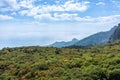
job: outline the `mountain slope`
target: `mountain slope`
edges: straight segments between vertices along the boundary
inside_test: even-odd
[[[119,23],[113,34],[111,36],[109,40],[110,41],[120,40],[120,23]]]
[[[116,26],[114,27],[110,30],[105,32],[100,32],[95,34],[83,39],[76,43],[75,44],[75,45],[80,46],[85,46],[99,44],[104,43],[109,41],[110,36],[111,36],[117,27]]]
[[[56,42],[50,45],[50,46],[57,47],[65,47],[74,45],[79,46],[85,46],[99,44],[104,43],[109,41],[110,36],[111,36],[117,27],[116,25],[115,28],[114,26],[111,30],[104,32],[100,32],[92,35],[81,40],[74,39],[71,41],[67,42],[61,41],[63,42]]]

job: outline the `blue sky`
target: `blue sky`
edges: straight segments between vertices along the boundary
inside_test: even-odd
[[[88,36],[97,32],[104,31],[108,30],[119,23],[120,19],[120,0],[1,0],[0,3],[0,48],[7,47],[23,46],[34,45],[41,45],[41,46],[50,44],[56,41],[69,41],[73,38],[82,39]]]

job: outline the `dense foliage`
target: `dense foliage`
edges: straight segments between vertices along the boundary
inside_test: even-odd
[[[44,47],[35,46],[27,47],[5,48],[1,50],[0,51],[0,80],[120,80],[120,41],[116,41],[116,42],[103,45],[94,46],[88,47],[78,47],[72,48],[74,47],[66,48],[62,48]]]

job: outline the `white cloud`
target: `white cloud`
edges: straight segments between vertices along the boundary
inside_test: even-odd
[[[33,4],[34,0],[18,0],[20,1],[16,0],[4,0],[0,2],[0,4],[1,8],[0,9],[2,9],[1,11],[3,12],[8,11],[17,11],[22,9],[20,8],[26,8],[31,9],[34,5]]]
[[[40,10],[43,12],[48,12],[61,11],[72,11],[70,12],[74,11],[77,11],[82,12],[87,10],[89,6],[87,5],[91,2],[76,2],[73,0],[69,0],[62,5],[50,5],[44,6],[40,6]]]
[[[24,15],[28,14],[28,10],[23,10],[18,13],[23,16]]]
[[[46,5],[44,6],[39,6],[39,9],[38,9],[40,13],[45,13],[58,11],[65,11],[63,6],[58,5],[60,6],[56,5]]]
[[[91,3],[87,1],[79,2],[75,2],[75,0],[69,0],[67,1],[63,4],[55,5],[57,4],[49,5],[50,4],[42,5],[34,6],[33,8],[33,5],[30,9],[24,10],[19,11],[20,16],[21,15],[24,15],[33,17],[38,20],[38,19],[41,20],[48,20],[46,19],[50,20],[59,21],[68,20],[72,21],[78,19],[78,17],[77,19],[78,15],[77,13],[73,14],[69,14],[69,12],[81,12],[86,11],[89,7],[89,3]],[[26,3],[25,1],[24,4]],[[60,12],[61,14],[58,13]]]
[[[99,17],[96,19],[98,22],[103,23],[119,23],[120,19],[120,15],[113,15],[111,16]]]
[[[65,13],[61,14],[55,13],[54,16],[55,19],[56,17],[56,20],[60,21],[58,20],[62,21],[66,20],[71,21],[75,20],[76,17],[78,17],[78,14],[71,14]]]
[[[33,6],[33,4],[34,0],[21,0],[21,2],[19,2],[19,6],[22,7],[31,9]]]
[[[35,15],[34,18],[38,20],[42,20],[40,21],[44,20],[42,21],[46,20],[44,21],[48,20],[51,21],[49,20],[54,21],[73,21],[78,22],[93,23],[116,23],[114,22],[119,23],[120,19],[120,15],[114,15],[108,16],[94,17],[89,16],[81,17],[76,13],[71,13],[73,14],[67,13],[54,13],[53,15],[49,13],[42,13],[44,14]]]
[[[12,9],[18,10],[20,8],[16,0],[5,0],[5,3],[9,5]]]
[[[85,17],[77,17],[77,19],[76,20],[80,22],[91,23],[101,23],[99,24],[108,23],[112,23],[110,24],[115,23],[119,23],[120,19],[120,15],[110,15],[112,16],[108,16],[94,17],[87,16]]]
[[[120,15],[113,15],[109,16],[105,16],[97,17],[92,17],[88,16],[82,17],[76,16],[74,20],[78,21],[79,22],[92,23],[101,23],[99,24],[107,23],[111,23],[109,24],[115,23],[119,23],[120,19]]]
[[[81,12],[85,11],[89,8],[88,4],[91,3],[86,1],[82,2],[76,2],[74,0],[70,0],[66,1],[64,4],[56,5],[57,4],[50,5],[46,4],[48,5],[43,5],[35,6],[33,7],[32,5],[30,9],[26,10],[25,10],[20,11],[20,14],[24,15],[22,14],[26,15],[25,14],[28,16],[33,16],[33,17],[40,14],[44,14],[54,12],[67,12],[65,11],[70,12]]]
[[[13,17],[6,15],[0,15],[0,19],[1,21],[5,20],[9,20],[13,19]]]
[[[96,5],[105,5],[105,3],[103,2],[100,2],[96,3]]]
[[[88,8],[88,4],[91,2],[75,2],[72,0],[68,1],[63,5],[65,11],[78,11],[82,12],[87,10]]]
[[[42,20],[47,20],[45,21],[50,20],[55,20],[55,18],[50,15],[52,14],[47,13],[46,14],[36,15],[34,17],[35,19]]]
[[[35,15],[34,18],[38,20],[43,20],[48,21],[46,20],[53,21],[77,21],[78,17],[79,18],[78,14],[74,14],[64,13],[60,13],[62,14],[55,13],[52,15],[49,13],[44,13],[46,14]]]
[[[19,0],[21,1],[15,0],[5,0],[4,6],[5,5],[10,5],[4,8],[1,8],[0,11],[4,12],[5,11],[11,11],[11,15],[15,15],[15,11],[16,13],[17,11],[18,15],[25,16],[30,16],[36,19],[38,19],[43,20],[41,19],[48,20],[46,19],[58,21],[61,20],[59,21],[68,20],[73,20],[71,19],[75,20],[79,18],[77,18],[78,16],[78,14],[74,13],[76,14],[69,14],[69,12],[82,12],[86,11],[89,7],[89,3],[91,2],[85,1],[80,2],[73,0],[68,0],[62,4],[52,4],[54,5],[47,4],[35,5],[34,6],[34,2],[37,0]],[[59,14],[60,13],[62,14]]]
[[[85,23],[90,22],[95,22],[95,18],[89,16],[81,17],[80,18],[79,16],[75,18],[76,21],[81,22],[87,22]]]
[[[13,0],[7,0],[0,2],[2,5],[3,7],[3,5],[8,7],[6,7],[6,8],[10,7],[9,11],[10,9],[15,10],[21,10],[21,8],[26,8],[30,10],[34,9],[32,8],[37,8],[37,10],[39,10],[41,13],[43,12],[47,12],[62,11],[78,11],[82,12],[87,10],[89,7],[89,3],[91,2],[85,1],[81,2],[77,2],[74,0],[69,0],[62,4],[52,4],[54,5],[47,4],[43,5],[45,4],[42,4],[35,6],[34,3],[36,0],[19,0],[21,1]],[[38,7],[40,8],[38,9],[37,7]]]
[[[61,21],[70,21],[87,22],[102,22],[100,23],[109,22],[118,22],[120,20],[120,16],[118,15],[108,16],[102,17],[98,17],[96,18],[88,16],[82,17],[81,18],[78,14],[78,12],[82,12],[87,10],[89,7],[90,2],[86,1],[81,2],[77,2],[74,0],[68,0],[62,4],[58,4],[48,5],[50,4],[40,5],[36,6],[33,4],[35,0],[20,0],[20,2],[17,2],[17,0],[5,0],[4,2],[1,2],[2,5],[6,3],[3,3],[5,2],[10,6],[6,8],[1,8],[0,11],[6,11],[10,10],[11,11],[15,9],[15,10],[19,10],[19,12],[17,12],[21,15],[28,16],[30,16],[38,20],[44,20]],[[5,15],[0,15],[1,19],[2,20],[13,19],[13,17]],[[105,5],[105,3],[103,2],[100,2],[96,3],[96,5]],[[111,0],[114,4],[118,4],[119,3],[115,0],[116,1]],[[14,11],[10,14],[15,15],[15,11]],[[75,12],[73,13],[68,13],[70,12]],[[21,9],[21,8],[25,8],[26,9]]]
[[[38,14],[39,12],[40,14],[39,9],[39,7],[33,7],[32,9],[28,10],[28,11],[27,15],[30,16],[34,16]]]

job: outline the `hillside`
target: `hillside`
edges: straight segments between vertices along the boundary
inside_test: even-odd
[[[74,45],[79,46],[86,46],[93,45],[100,44],[108,42],[111,36],[114,32],[117,27],[118,26],[114,26],[113,28],[108,31],[103,32],[99,32],[95,34],[89,36],[81,40],[74,39],[71,41],[67,42],[61,41],[63,42],[56,42],[50,45],[50,46],[57,47],[65,47]]]
[[[62,48],[44,47],[34,46],[26,47],[6,48],[0,50],[0,80],[119,80],[120,78],[120,41],[115,41],[117,42],[107,43],[108,44],[94,46],[81,48]]]
[[[109,41],[109,39],[114,32],[117,27],[118,26],[114,26],[111,30],[103,32],[99,32],[90,36],[87,37],[81,40],[74,44],[74,45],[81,46],[86,46],[100,44],[105,43]]]

